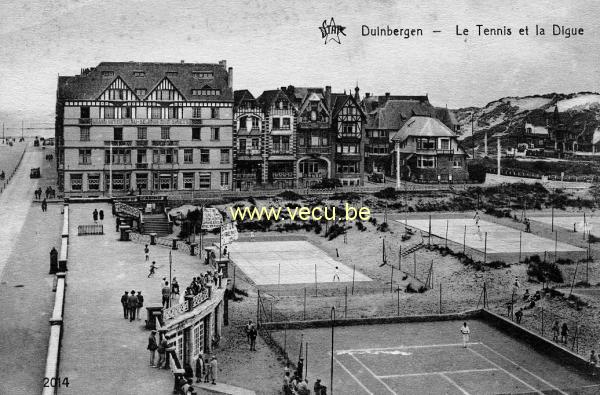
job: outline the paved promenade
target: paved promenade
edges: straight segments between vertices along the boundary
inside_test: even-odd
[[[49,266],[49,252],[52,246],[58,246],[62,223],[61,206],[49,204],[47,212],[43,213],[39,204],[31,204],[33,192],[37,185],[47,180],[29,179],[29,168],[43,166],[44,156],[42,150],[30,147],[14,177],[0,196],[0,301],[0,360],[2,364],[0,371],[0,394],[20,394],[41,393],[50,328],[49,321],[54,299],[52,288],[53,277],[48,274]]]
[[[160,282],[163,277],[169,277],[168,255],[170,250],[164,247],[151,246],[150,258],[157,261],[158,270],[153,278],[147,278],[149,264],[144,261],[143,245],[132,242],[120,242],[115,227],[115,220],[111,213],[111,206],[105,203],[70,204],[70,242],[63,343],[61,353],[60,377],[68,377],[71,385],[59,393],[116,394],[170,394],[173,386],[172,373],[167,370],[159,370],[149,367],[149,354],[146,349],[149,332],[144,328],[145,308],[141,320],[133,322],[124,319],[119,299],[124,291],[141,290],[145,300],[145,305],[161,305]],[[192,277],[206,270],[198,257],[193,257],[178,251],[173,251],[173,276],[177,278],[182,289],[188,285]],[[104,235],[77,236],[77,225],[92,224],[92,211],[96,208],[105,212]]]

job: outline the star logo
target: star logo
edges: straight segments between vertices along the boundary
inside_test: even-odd
[[[319,29],[321,32],[322,37],[324,40],[324,44],[326,44],[330,41],[334,41],[341,45],[340,34],[346,36],[344,30],[347,28],[336,24],[333,17],[332,17],[328,25],[325,19]]]

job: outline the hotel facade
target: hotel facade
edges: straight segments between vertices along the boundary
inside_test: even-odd
[[[133,190],[140,193],[156,193],[180,190],[231,190],[233,165],[232,142],[233,103],[232,68],[227,69],[225,60],[215,64],[182,63],[101,62],[96,68],[84,69],[76,76],[60,76],[58,80],[55,135],[59,189],[70,195],[89,195],[124,194]]]

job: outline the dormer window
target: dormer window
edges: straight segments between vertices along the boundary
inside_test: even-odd
[[[282,100],[280,100],[277,105],[277,108],[281,110],[287,110],[288,108],[288,103]]]
[[[310,117],[311,121],[316,121],[317,119],[317,112],[314,110],[312,110],[310,114]]]
[[[143,71],[134,71],[133,73],[134,77],[143,77],[145,76],[145,72]]]
[[[178,72],[176,71],[168,71],[167,70],[166,75],[171,77],[179,75],[178,74]]]
[[[201,89],[192,89],[192,95],[195,96],[213,96],[220,95],[220,90],[205,86]]]
[[[106,71],[102,71],[102,77],[110,77],[114,76],[114,71],[108,70],[104,70]]]
[[[145,96],[147,92],[147,90],[142,88],[137,88],[139,89],[135,89],[135,94],[139,97],[141,98]]]

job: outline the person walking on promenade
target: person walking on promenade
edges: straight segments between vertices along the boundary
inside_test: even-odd
[[[104,219],[104,211],[101,209],[99,212],[99,216],[100,224],[102,224]]]
[[[559,322],[557,321],[556,320],[552,327],[553,338],[552,339],[553,341],[558,342],[559,340]]]
[[[136,311],[138,302],[138,298],[135,294],[135,290],[132,290],[130,295],[128,298],[129,316],[130,322],[134,321],[135,319]]]
[[[462,327],[461,327],[460,331],[462,335],[463,347],[466,348],[469,341],[470,334],[470,330],[466,322],[464,322]]]
[[[339,272],[338,265],[337,267],[336,265],[334,274],[333,276],[333,280],[331,281],[335,282],[337,278],[337,282],[340,282]]]
[[[124,320],[125,319],[127,319],[129,310],[128,307],[128,291],[125,291],[123,295],[121,297],[121,302],[123,309]]]
[[[208,383],[209,382],[211,366],[209,362],[209,361],[208,357],[204,359],[204,383]]]
[[[167,308],[170,307],[170,292],[169,283],[165,281],[165,285],[162,289],[162,304],[163,308]]]
[[[150,352],[150,357],[149,366],[153,367],[157,367],[155,365],[155,353],[158,348],[158,347],[155,336],[156,332],[156,330],[152,330],[150,333],[148,340],[148,344],[147,348]]]
[[[46,198],[44,198],[41,204],[41,208],[43,212],[46,212],[47,210],[47,202]]]
[[[561,331],[561,342],[565,344],[567,344],[568,337],[568,333],[569,331],[567,323],[566,322],[562,324]]]
[[[166,340],[167,339],[163,336],[159,343],[158,349],[157,350],[159,355],[159,359],[155,367],[157,368],[161,368],[165,366],[166,366],[166,349],[168,348],[168,344]],[[159,338],[161,337],[159,334]]]
[[[216,381],[218,378],[218,364],[217,360],[215,356],[212,356],[210,363],[210,378],[212,382],[213,385],[216,385]]]
[[[93,214],[92,212],[94,224],[95,223],[99,222],[98,221],[98,213],[97,209],[94,209]]]
[[[144,300],[144,298],[142,294],[142,291],[138,291],[137,300],[138,298],[137,309],[137,319],[140,320],[141,320],[141,310],[143,306]]]
[[[197,357],[196,360],[195,364],[196,372],[195,370],[196,376],[196,381],[197,383],[202,382],[202,381],[204,377],[204,372],[205,366],[203,356],[201,352]]]
[[[177,300],[179,299],[180,289],[179,290],[179,285],[175,276],[173,278],[171,286],[171,298],[175,298]]]
[[[247,338],[248,343],[250,344],[250,332],[253,325],[252,320],[249,320],[247,324],[245,326],[245,331]]]
[[[149,278],[155,274],[156,264],[155,266],[155,261],[152,261],[151,265],[150,266],[149,273],[147,277]]]
[[[255,325],[253,324],[252,323],[250,330],[250,335],[249,333],[250,341],[250,350],[252,351],[256,351],[255,345],[257,336],[257,329]]]
[[[146,262],[149,261],[149,252],[150,252],[148,244],[146,244],[144,249],[145,259]]]

